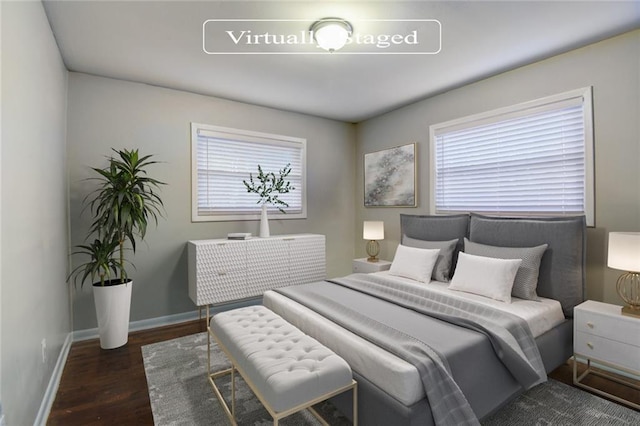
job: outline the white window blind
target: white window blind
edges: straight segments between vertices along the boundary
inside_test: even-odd
[[[306,140],[298,138],[253,132],[192,123],[192,220],[197,221],[240,220],[258,219],[260,211],[259,196],[254,193],[249,193],[243,183],[251,174],[257,184],[258,164],[265,173],[274,172],[278,177],[278,172],[290,164],[291,172],[286,178],[295,189],[288,193],[279,195],[279,199],[290,205],[284,208],[286,214],[281,213],[275,206],[268,205],[270,216],[278,216],[282,219],[306,217],[305,182]]]
[[[587,88],[491,112],[431,126],[432,192],[432,212],[437,213],[481,212],[499,215],[586,215],[588,224],[593,225],[593,168],[591,102],[591,89]]]

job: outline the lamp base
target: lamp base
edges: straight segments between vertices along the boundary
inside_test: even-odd
[[[366,251],[369,257],[368,257],[367,261],[370,262],[376,262],[378,261],[377,256],[379,253],[379,243],[375,240],[369,240],[366,246]]]
[[[636,272],[628,272],[621,275],[618,279],[616,285],[616,289],[618,294],[625,304],[621,311],[622,315],[640,318],[640,273]]]
[[[622,315],[634,317],[640,319],[640,308],[635,308],[629,305],[627,305],[622,307],[621,312]]]

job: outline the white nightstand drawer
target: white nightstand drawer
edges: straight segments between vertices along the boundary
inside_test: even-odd
[[[640,371],[640,347],[630,345],[607,339],[603,337],[579,331],[575,336],[574,345],[574,350],[576,354],[618,365],[625,368],[636,371]]]
[[[583,332],[635,346],[640,347],[640,320],[624,317],[620,314],[613,316],[585,310],[580,310],[579,315],[576,316],[576,322],[577,330]]]

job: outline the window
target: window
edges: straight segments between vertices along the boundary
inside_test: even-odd
[[[591,92],[589,87],[514,106],[430,126],[431,170],[431,212],[437,214],[474,212],[498,215],[586,215],[587,225],[594,226],[593,142]]]
[[[275,207],[269,205],[269,215],[282,219],[297,218],[306,218],[306,140],[298,138],[192,123],[191,127],[192,151],[192,221],[203,221],[255,220],[259,218],[260,209],[258,194],[248,193],[243,181],[248,180],[250,173],[256,178],[259,164],[265,173],[272,172],[277,173],[289,163],[292,171],[287,178],[295,189],[278,197],[289,204],[285,215]]]

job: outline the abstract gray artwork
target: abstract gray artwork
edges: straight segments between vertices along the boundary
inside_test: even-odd
[[[403,207],[416,207],[415,187],[416,179],[416,164],[415,157],[417,144],[413,143],[376,152],[365,154],[364,159],[364,203],[366,207],[386,206]]]

